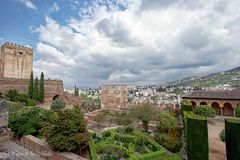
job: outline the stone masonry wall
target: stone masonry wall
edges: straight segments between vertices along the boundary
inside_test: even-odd
[[[28,88],[29,80],[27,79],[22,79],[4,78],[0,78],[0,92],[5,93],[9,90],[12,89],[14,89],[18,91],[18,93],[28,93]],[[63,81],[59,80],[44,80],[44,102],[46,103],[50,103],[52,100],[54,96],[59,95],[59,97],[63,96],[64,89],[63,86]]]
[[[0,77],[5,78],[19,78],[24,79],[29,78],[32,70],[33,62],[33,49],[20,45],[12,43],[7,42],[1,46],[0,63]]]
[[[0,152],[7,152],[9,147],[9,143],[8,128],[8,105],[5,100],[1,99],[0,100]]]

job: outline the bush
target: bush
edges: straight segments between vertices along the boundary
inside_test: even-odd
[[[187,121],[187,150],[188,160],[207,160],[209,159],[208,140],[208,133],[207,122],[206,118],[202,118],[194,116],[188,116]]]
[[[232,119],[225,119],[225,139],[227,155],[227,159],[230,160],[240,160],[240,127],[240,120]]]
[[[181,138],[178,134],[177,136],[177,132],[173,132],[175,133],[157,133],[154,135],[156,142],[157,142],[165,148],[170,151],[175,153],[180,151],[181,145]]]
[[[16,98],[18,94],[16,90],[10,90],[5,94],[5,98],[10,101],[16,101]]]
[[[28,99],[28,95],[24,93],[19,93],[21,94],[17,94],[15,98],[15,101],[26,103]]]
[[[181,103],[181,110],[184,111],[193,111],[192,104],[191,102],[186,100],[182,100]]]
[[[36,101],[32,99],[28,99],[26,103],[26,106],[36,106]]]
[[[196,106],[195,112],[194,110],[195,114],[207,117],[215,117],[216,113],[216,112],[211,106],[205,105],[201,105],[197,107]]]
[[[222,142],[225,142],[225,130],[223,130],[219,133],[219,137]]]
[[[166,111],[162,111],[164,112],[160,112],[158,122],[157,128],[161,131],[159,132],[168,132],[172,130],[175,130],[177,127],[177,118],[171,115],[170,112]]]
[[[51,110],[55,110],[55,111],[65,108],[65,104],[64,101],[58,99],[54,99],[56,100],[53,100],[51,106]]]
[[[240,105],[237,105],[235,112],[236,117],[240,117]]]
[[[37,107],[24,107],[19,105],[15,105],[10,107],[9,118],[9,128],[19,136],[27,135],[31,135],[36,136],[40,135],[40,131],[39,130],[43,124],[44,123],[52,121],[52,120],[54,116],[53,112]]]

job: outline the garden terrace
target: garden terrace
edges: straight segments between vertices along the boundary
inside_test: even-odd
[[[138,130],[134,129],[130,127],[122,128],[113,129],[98,133],[93,133],[89,143],[91,159],[94,160],[99,160],[106,159],[117,160],[121,159],[122,160],[126,159],[135,160],[150,160],[159,159],[180,160],[182,159],[180,155],[176,154],[172,154],[172,153],[168,151],[156,142],[142,132]]]

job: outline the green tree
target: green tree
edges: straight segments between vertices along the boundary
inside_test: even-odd
[[[148,104],[144,104],[139,106],[135,106],[130,109],[129,117],[130,116],[134,118],[141,120],[141,121],[143,125],[144,130],[147,131],[148,131],[148,125],[151,120],[156,120],[158,116],[158,111],[151,105],[147,103]]]
[[[165,148],[172,152],[178,152],[181,146],[181,137],[179,132],[177,129],[177,118],[171,115],[172,114],[168,111],[162,111],[164,112],[160,112],[157,127],[157,129],[154,135],[155,140]]]
[[[39,100],[39,97],[38,86],[39,88],[38,83],[38,79],[36,76],[34,83],[33,93],[32,98],[37,101]]]
[[[33,97],[33,71],[31,71],[30,80],[29,78],[28,92],[28,97],[31,98]]]
[[[40,81],[39,92],[39,100],[41,103],[44,99],[44,75],[42,71],[41,73]]]
[[[240,117],[240,104],[238,104],[236,108],[235,113],[236,117]]]
[[[50,123],[43,128],[42,131],[47,141],[51,148],[57,151],[64,151],[73,152],[77,154],[79,154],[82,147],[86,146],[89,139],[89,134],[86,128],[86,122],[84,118],[84,116],[80,109],[81,108],[75,107],[72,109],[60,110],[57,112],[57,116],[54,121],[53,123]]]
[[[200,115],[207,117],[215,117],[216,113],[215,108],[214,110],[211,106],[205,105],[201,105],[197,107],[196,106],[195,112],[194,110],[195,114]]]
[[[162,132],[167,133],[165,132],[169,132],[176,129],[177,127],[177,118],[171,115],[170,112],[166,111],[162,111],[164,112],[160,112],[158,122],[157,128]]]
[[[74,94],[75,96],[79,96],[79,90],[75,85]]]

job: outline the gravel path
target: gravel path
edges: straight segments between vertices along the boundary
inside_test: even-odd
[[[224,120],[220,119],[209,119],[208,122],[208,129],[209,147],[209,160],[226,160],[226,150],[225,143],[221,141],[219,137],[219,133],[223,130],[225,125],[224,124]]]

